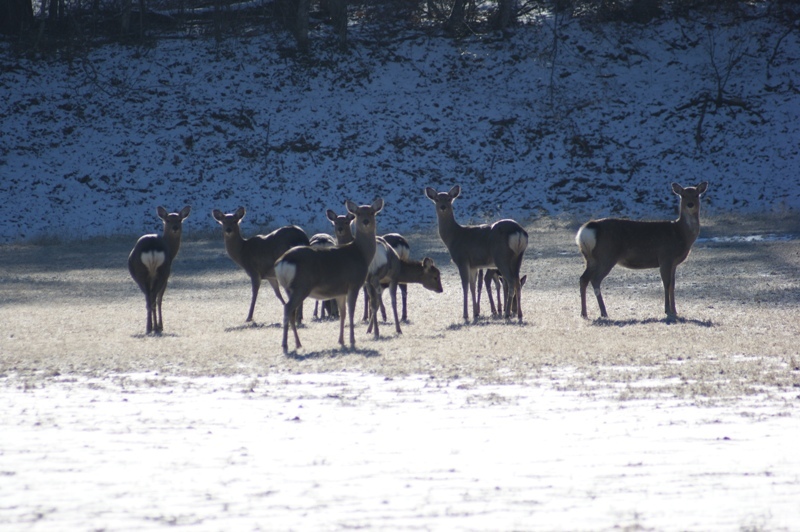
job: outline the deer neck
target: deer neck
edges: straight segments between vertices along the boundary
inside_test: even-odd
[[[371,262],[375,254],[377,245],[376,240],[376,236],[374,231],[362,231],[359,226],[356,232],[354,242],[355,246],[362,254],[366,260],[367,264]]]
[[[456,237],[456,235],[461,228],[455,219],[454,213],[451,209],[443,213],[437,209],[438,225],[439,233],[440,237],[447,247],[449,248],[450,244]]]
[[[676,223],[686,237],[691,246],[699,235],[700,230],[699,209],[693,213],[688,213],[682,210]]]
[[[224,240],[227,253],[236,263],[240,263],[243,251],[244,243],[245,242],[241,234],[239,226],[237,224],[230,234],[224,232]]]
[[[167,249],[169,253],[170,260],[174,260],[178,253],[180,247],[181,241],[181,233],[176,234],[167,231],[166,223],[163,231],[162,238],[165,243]]]

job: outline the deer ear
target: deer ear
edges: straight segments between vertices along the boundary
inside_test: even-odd
[[[425,257],[422,262],[423,268],[428,269],[434,265],[434,260],[429,257]]]
[[[245,215],[246,214],[246,210],[243,206],[239,206],[241,207],[238,207],[234,214],[234,216],[237,220],[238,221],[242,219]]]
[[[672,188],[673,192],[677,195],[681,195],[684,191],[683,187],[682,187],[677,183],[673,182],[672,184]]]
[[[168,216],[168,212],[166,210],[163,206],[158,206],[157,209],[157,216],[163,220]]]
[[[379,213],[383,208],[384,204],[384,200],[381,198],[377,198],[372,204],[371,206],[375,212],[375,214]]]
[[[431,187],[426,187],[425,189],[425,193],[427,197],[433,201],[436,201],[437,192]]]
[[[191,211],[191,207],[187,205],[182,209],[179,213],[181,220],[182,220],[186,219],[189,215]]]
[[[708,186],[708,182],[704,181],[705,182],[702,182],[696,187],[699,194],[704,194],[707,190]]]
[[[358,208],[358,205],[354,202],[353,201],[348,199],[345,204],[347,211],[351,213],[355,214]]]
[[[326,215],[328,219],[332,222],[334,222],[335,221],[337,216],[333,210],[329,209],[326,210]]]
[[[225,215],[220,210],[216,209],[215,208],[212,212],[213,217],[217,222],[221,224],[223,220]]]
[[[454,185],[448,193],[449,196],[454,199],[458,197],[460,195],[461,189],[459,185]]]
[[[355,215],[349,212],[348,212],[346,216],[347,221],[350,222],[355,219]]]

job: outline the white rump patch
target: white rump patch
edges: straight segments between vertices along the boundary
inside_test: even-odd
[[[403,245],[399,245],[394,248],[397,254],[401,260],[408,261],[410,258],[410,247]]]
[[[162,251],[153,250],[151,251],[143,252],[140,257],[140,260],[147,269],[150,278],[154,278],[157,270],[165,261],[165,253]]]
[[[520,231],[511,234],[508,238],[508,244],[510,249],[517,255],[521,254],[527,247],[528,242],[528,238],[526,234]]]
[[[585,227],[581,227],[576,236],[576,243],[579,247],[582,253],[587,256],[591,254],[596,245],[596,231],[597,230]]]
[[[376,247],[375,254],[371,263],[369,267],[369,273],[374,274],[388,262],[388,252],[386,248],[388,244],[378,241]]]
[[[296,274],[297,265],[286,260],[282,260],[275,265],[275,272],[278,283],[285,289],[289,289]]]

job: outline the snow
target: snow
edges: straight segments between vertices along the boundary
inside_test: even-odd
[[[379,221],[381,232],[432,229],[436,216],[423,192],[425,185],[442,190],[459,183],[464,190],[456,205],[458,220],[481,222],[509,216],[525,223],[545,215],[583,217],[612,215],[670,218],[677,208],[669,185],[674,180],[686,186],[709,180],[706,213],[795,212],[800,206],[800,103],[797,86],[800,34],[793,32],[778,42],[785,30],[770,16],[749,17],[729,26],[723,15],[696,16],[694,20],[675,18],[645,25],[585,24],[573,19],[557,25],[561,36],[555,56],[552,47],[555,20],[544,18],[518,28],[506,40],[483,35],[457,41],[413,30],[391,33],[368,23],[350,25],[350,51],[342,52],[324,35],[315,35],[308,58],[287,53],[288,36],[273,32],[222,41],[197,38],[163,39],[148,47],[106,45],[65,60],[17,58],[6,43],[0,62],[0,193],[7,211],[0,242],[6,243],[57,236],[63,239],[139,234],[160,229],[154,207],[193,207],[186,234],[216,231],[211,209],[230,212],[242,204],[249,211],[243,223],[246,236],[294,222],[311,234],[330,229],[324,210],[343,211],[346,198],[364,204],[379,196],[387,202]],[[696,141],[702,106],[688,105],[705,93],[716,94],[715,66],[723,72],[732,65],[724,96],[747,105],[708,106]]]
[[[792,530],[799,516],[797,473],[800,457],[789,441],[797,441],[798,427],[786,404],[752,396],[734,404],[704,407],[677,399],[620,402],[554,390],[551,383],[475,387],[468,381],[438,382],[422,376],[391,380],[375,376],[346,374],[259,377],[169,378],[151,374],[130,374],[104,379],[71,378],[28,389],[6,388],[0,396],[1,433],[0,490],[4,503],[0,524],[31,529],[159,529],[176,525],[197,529],[267,529],[584,530],[640,529],[653,530]]]

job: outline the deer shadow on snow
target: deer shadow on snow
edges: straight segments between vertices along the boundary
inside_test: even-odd
[[[509,327],[524,327],[530,324],[526,321],[528,320],[517,321],[516,317],[509,318],[505,318],[501,316],[479,316],[467,321],[460,321],[452,323],[445,328],[450,331],[456,331],[473,327],[482,327],[499,325]]]
[[[630,326],[655,324],[660,323],[668,325],[681,324],[692,325],[700,327],[710,328],[717,326],[710,320],[701,320],[689,318],[677,317],[652,318],[638,319],[631,319],[617,320],[601,317],[591,321],[589,325],[600,327],[616,327],[620,328]]]
[[[335,358],[351,355],[361,355],[366,358],[382,356],[380,352],[374,349],[351,347],[340,347],[320,350],[308,351],[301,347],[302,353],[295,349],[284,354],[286,357],[298,361],[302,361],[318,359]]]
[[[282,329],[282,324],[277,322],[269,323],[258,323],[253,321],[251,322],[246,322],[242,324],[234,326],[226,327],[223,331],[227,333],[230,332],[238,332],[251,330],[264,329]],[[298,328],[304,327],[302,324],[298,324]]]

